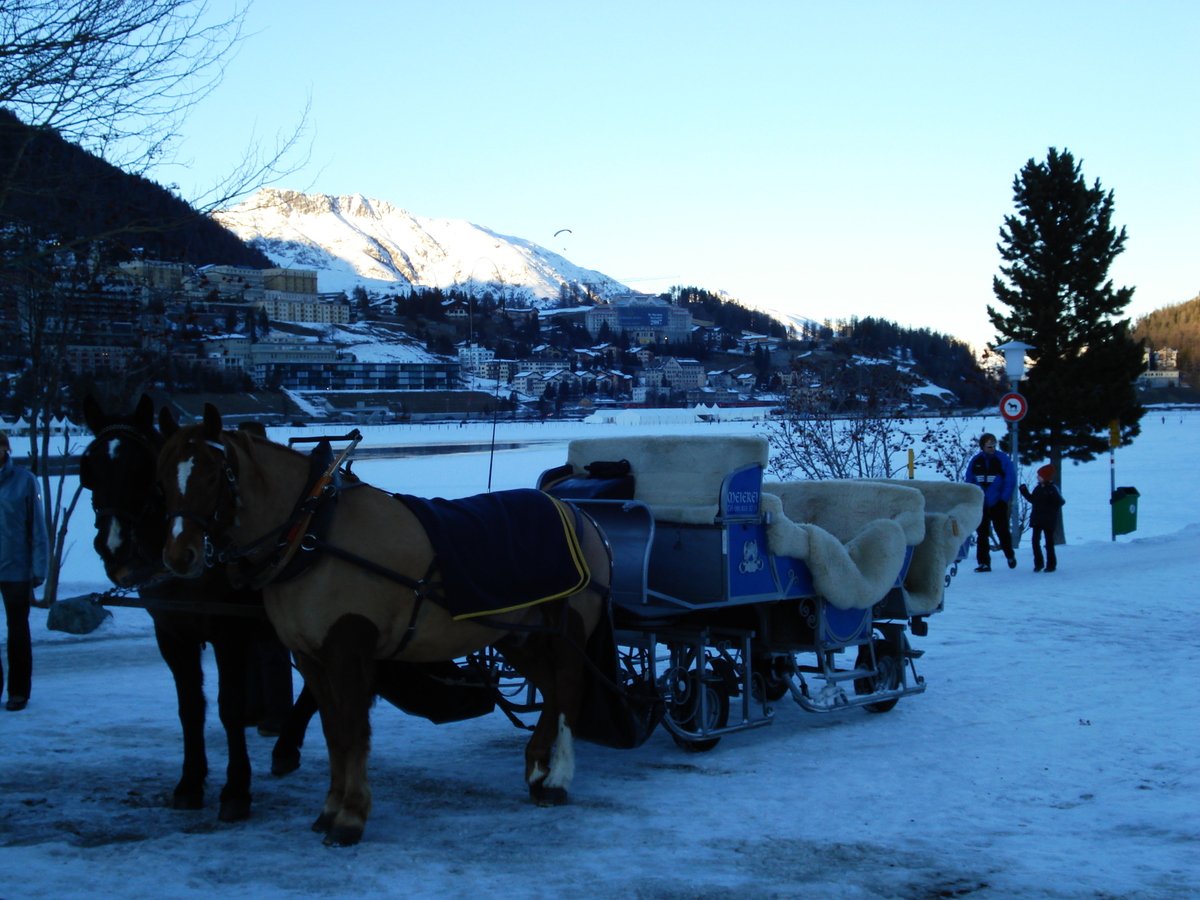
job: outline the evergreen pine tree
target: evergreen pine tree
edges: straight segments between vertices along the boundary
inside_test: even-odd
[[[1098,179],[1089,187],[1071,153],[1050,148],[1045,163],[1030,159],[1014,180],[1015,215],[1005,216],[998,248],[1004,262],[993,284],[995,296],[1009,311],[987,307],[999,343],[1016,340],[1035,346],[1028,354],[1035,364],[1022,386],[1030,411],[1021,423],[1020,456],[1025,463],[1049,459],[1061,484],[1062,460],[1089,461],[1108,448],[1110,421],[1120,420],[1122,443],[1129,444],[1139,432],[1142,413],[1134,382],[1143,368],[1141,345],[1129,336],[1129,320],[1118,318],[1132,298],[1134,287],[1115,288],[1107,273],[1114,259],[1124,250],[1126,231],[1112,226],[1113,191],[1103,192]]]

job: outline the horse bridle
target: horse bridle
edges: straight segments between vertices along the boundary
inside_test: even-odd
[[[224,442],[205,439],[204,444],[218,451],[220,459],[217,494],[212,511],[207,517],[182,509],[168,511],[165,518],[168,523],[177,518],[194,522],[200,526],[204,536],[204,550],[205,566],[210,567],[217,561],[227,561],[234,546],[233,542],[224,532],[234,520],[240,496],[237,480],[236,461],[231,462],[230,455]],[[222,523],[223,495],[228,492],[229,522]]]
[[[85,478],[83,466],[88,460],[89,455],[100,442],[115,435],[131,438],[134,443],[148,452],[152,460],[157,460],[160,446],[142,431],[134,426],[123,423],[114,423],[103,427],[96,432],[93,439],[81,454],[81,485],[93,491],[94,501],[94,484],[86,483],[91,478]],[[156,483],[147,501],[139,511],[135,512],[125,508],[112,506],[100,507],[93,506],[98,530],[101,518],[106,516],[129,524],[135,537],[134,543],[135,551],[143,562],[156,562],[136,537],[139,531],[138,526],[152,509],[154,498],[160,491]]]

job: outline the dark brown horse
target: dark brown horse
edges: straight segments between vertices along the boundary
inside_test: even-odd
[[[326,549],[303,575],[262,588],[268,615],[318,699],[331,767],[330,790],[313,829],[324,833],[327,844],[348,845],[359,841],[372,805],[367,773],[373,672],[377,660],[397,659],[418,662],[450,660],[497,643],[509,661],[543,693],[544,707],[526,750],[526,779],[533,801],[546,806],[565,802],[574,767],[573,735],[582,701],[584,660],[579,650],[600,620],[612,568],[602,536],[590,520],[582,519],[577,532],[581,557],[591,575],[565,602],[537,603],[487,617],[487,621],[457,618],[436,602],[422,602],[445,586],[430,539],[411,509],[388,493],[363,485],[342,491],[325,535]],[[247,548],[273,548],[309,484],[309,459],[293,450],[251,434],[223,431],[219,412],[207,404],[203,423],[171,432],[174,422],[160,416],[160,426],[169,439],[159,458],[159,480],[170,513],[163,560],[178,576],[197,577],[204,573],[206,548],[225,540],[236,546],[225,550],[254,564],[260,556]]]
[[[202,809],[208,767],[204,735],[205,710],[201,650],[206,642],[213,646],[218,672],[218,711],[228,741],[228,768],[220,796],[219,819],[230,822],[248,817],[251,805],[251,769],[245,740],[247,667],[255,642],[276,640],[272,627],[262,616],[262,592],[233,588],[222,570],[210,570],[195,580],[172,578],[138,591],[153,620],[157,645],[174,678],[184,741],[183,771],[172,798],[175,809]],[[81,483],[91,490],[97,533],[94,544],[110,579],[119,586],[136,585],[164,572],[160,553],[166,537],[165,508],[156,484],[157,457],[164,440],[154,426],[154,407],[145,394],[132,415],[107,414],[90,395],[84,401],[86,424],[95,437],[81,457]],[[273,754],[276,775],[293,770],[299,763],[299,747],[309,718],[316,709],[314,704],[286,720]],[[245,608],[250,615],[216,615],[170,609],[171,604],[195,604]]]

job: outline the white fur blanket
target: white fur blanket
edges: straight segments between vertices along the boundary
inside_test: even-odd
[[[768,529],[768,541],[773,554],[804,560],[812,575],[815,590],[831,604],[842,609],[866,609],[883,599],[894,585],[903,567],[907,547],[919,544],[925,536],[924,500],[921,492],[905,486],[840,480],[813,482],[764,483],[763,508],[773,514]]]
[[[885,485],[901,485],[914,488],[922,493],[925,503],[925,539],[916,547],[904,584],[909,615],[925,615],[940,607],[944,598],[946,570],[955,560],[961,546],[977,528],[983,516],[983,492],[978,486],[964,483],[926,480],[881,480],[867,483]]]
[[[915,547],[905,582],[909,615],[924,615],[942,605],[945,572],[962,544],[982,519],[982,492],[973,485],[949,482],[892,480],[839,480],[763,484],[762,509],[772,514],[767,536],[772,553],[804,560],[813,575],[815,589],[838,608],[867,608],[882,599],[896,582],[908,547]],[[647,436],[572,440],[567,458],[577,476],[592,462],[629,460],[635,480],[635,499],[647,503],[657,521],[690,524],[712,524],[718,514],[722,481],[732,471],[751,464],[766,466],[769,446],[762,436]]]
[[[568,450],[568,462],[578,476],[584,474],[584,466],[596,461],[628,460],[635,480],[635,499],[651,507],[655,520],[689,524],[712,524],[718,514],[722,482],[730,472],[748,465],[756,464],[765,467],[768,457],[768,443],[762,436],[642,436],[644,437],[582,439],[571,441]]]

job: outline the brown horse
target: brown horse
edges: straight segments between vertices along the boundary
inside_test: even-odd
[[[318,699],[330,759],[331,787],[313,830],[325,833],[326,844],[349,845],[359,841],[372,804],[367,774],[373,670],[376,660],[395,659],[416,662],[451,660],[495,643],[515,668],[542,692],[544,707],[526,749],[526,779],[532,799],[540,805],[565,804],[574,766],[573,736],[582,703],[585,660],[579,650],[600,621],[612,567],[603,536],[585,516],[578,525],[578,541],[592,579],[563,602],[538,603],[479,619],[455,617],[435,600],[445,585],[431,541],[414,513],[392,495],[364,484],[341,492],[324,538],[327,549],[303,575],[262,587],[268,615]],[[164,410],[159,427],[170,437],[159,459],[159,478],[168,509],[168,535],[163,552],[164,563],[179,576],[198,577],[214,542],[233,542],[226,552],[254,566],[273,549],[309,483],[309,457],[253,434],[223,431],[219,411],[208,403],[202,424],[179,428]]]

